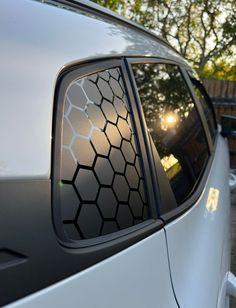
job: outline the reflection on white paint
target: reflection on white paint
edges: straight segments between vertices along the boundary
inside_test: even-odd
[[[219,190],[215,188],[210,187],[207,200],[206,207],[207,211],[210,213],[212,213],[216,211],[218,206],[219,194]]]

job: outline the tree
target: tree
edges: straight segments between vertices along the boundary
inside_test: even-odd
[[[204,78],[211,78],[221,80],[236,80],[236,63],[233,63],[236,61],[229,61],[229,63],[222,57],[213,62],[215,63],[213,65],[212,62],[207,63],[204,68],[201,74]]]
[[[141,1],[127,0],[94,0],[94,1],[115,11],[137,22],[154,31],[160,35],[179,51],[185,58],[191,62],[200,75],[204,76],[207,67],[211,67],[211,75],[219,75],[219,71],[222,67],[222,61],[233,67],[236,63],[236,4],[235,0],[163,0],[154,1],[146,0]],[[236,79],[236,75],[230,78]]]

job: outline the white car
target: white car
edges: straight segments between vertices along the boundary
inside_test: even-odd
[[[0,68],[0,256],[0,306],[19,308],[37,307],[136,308],[219,308],[228,307],[230,294],[236,296],[236,279],[230,271],[230,235],[229,159],[227,143],[222,135],[231,134],[234,119],[224,118],[221,135],[217,127],[212,104],[198,78],[187,62],[167,43],[150,32],[91,2],[71,0],[1,0],[0,5],[0,41],[1,45]]]

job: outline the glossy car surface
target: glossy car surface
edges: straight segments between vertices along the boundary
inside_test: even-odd
[[[0,4],[0,35],[1,47],[0,100],[1,104],[0,123],[0,204],[0,304],[12,307],[136,307],[192,307],[228,307],[227,278],[230,266],[229,224],[230,210],[228,177],[229,163],[227,143],[217,130],[211,103],[187,62],[171,47],[153,34],[93,4],[83,1],[63,1],[3,0]]]

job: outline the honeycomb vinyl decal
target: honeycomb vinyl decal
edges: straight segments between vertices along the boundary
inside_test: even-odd
[[[60,206],[63,225],[67,238],[74,240],[88,239],[115,232],[135,225],[148,219],[148,209],[144,185],[144,181],[139,154],[137,150],[136,138],[132,124],[132,117],[129,108],[120,69],[117,67],[84,77],[73,81],[69,86],[66,92],[63,115],[62,132],[62,143],[60,195]]]

